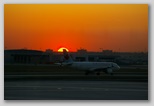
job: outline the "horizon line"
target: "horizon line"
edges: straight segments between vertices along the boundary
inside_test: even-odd
[[[113,53],[117,52],[124,53],[148,53],[148,51],[114,51],[111,49],[105,49],[101,51],[90,51],[86,49],[78,49],[75,51],[70,51],[69,49],[69,52],[78,52],[78,50],[86,50],[86,52],[102,52],[106,50],[111,50]],[[47,50],[51,50],[53,52],[58,52],[58,50],[56,51],[52,49],[40,50],[42,49],[29,49],[25,48],[22,48],[18,49],[3,49],[6,50],[32,50],[46,52]]]

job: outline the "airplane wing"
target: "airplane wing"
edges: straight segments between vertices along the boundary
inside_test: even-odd
[[[100,71],[113,68],[114,67],[113,64],[110,66],[102,68],[104,67],[95,67],[88,70],[92,71]]]
[[[92,68],[88,70],[92,71],[101,71],[106,69],[108,68]]]

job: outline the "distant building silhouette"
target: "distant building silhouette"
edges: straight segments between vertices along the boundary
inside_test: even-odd
[[[17,50],[5,50],[4,53],[4,63],[17,63],[32,64],[38,64],[45,63],[49,62],[49,55],[44,54],[42,51],[33,50],[19,49]]]
[[[101,52],[89,52],[85,49],[80,49],[76,52],[69,52],[74,61],[89,61],[108,62],[115,62],[122,65],[129,65],[134,64],[132,65],[139,64],[143,64],[147,65],[148,63],[148,53],[142,53],[144,52],[137,53],[119,52],[114,52],[111,50],[104,50]],[[18,49],[16,50],[4,50],[4,63],[7,64],[43,64],[49,64],[57,62],[60,62],[64,61],[62,59],[63,53],[57,52],[52,51],[54,50],[48,49],[45,52],[36,50]]]

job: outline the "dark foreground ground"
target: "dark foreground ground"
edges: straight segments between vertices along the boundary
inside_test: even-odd
[[[99,76],[92,74],[85,76],[83,72],[76,70],[71,69],[67,67],[47,66],[42,65],[42,66],[38,65],[34,66],[14,65],[5,65],[4,70],[4,99],[7,100],[148,100],[148,72],[147,68],[138,68],[140,67],[133,68],[125,67],[120,69],[119,71],[115,72],[113,76],[109,75],[107,75],[103,73]]]
[[[17,80],[15,81],[6,81],[5,84],[5,94],[4,96],[5,100],[148,100],[148,86],[147,82],[133,82],[113,81],[61,81],[41,80]]]

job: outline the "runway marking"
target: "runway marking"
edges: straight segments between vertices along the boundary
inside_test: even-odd
[[[101,90],[86,90],[88,89],[82,90],[71,90],[73,89],[69,90],[63,90],[65,89],[58,90],[54,89],[56,90],[19,90],[22,91],[77,91],[81,92],[84,91],[82,92],[89,91],[94,91],[92,92],[101,91],[99,92],[104,91],[108,91],[106,92],[115,91],[119,91],[124,92],[122,91],[129,92],[127,91],[136,92],[148,92],[148,90],[126,90],[122,89],[114,90],[109,89]],[[7,91],[7,92],[11,91],[12,92],[11,90]]]
[[[44,87],[40,86],[7,86],[4,88],[31,88],[31,90],[36,90],[41,89],[38,91],[48,91],[45,89],[42,90],[41,88],[54,89],[52,90],[48,90],[51,91],[57,91],[58,90],[69,91],[84,90],[85,91],[86,90],[90,91],[88,90],[92,91],[90,90],[94,91],[92,90],[97,91],[95,90],[99,91],[102,90],[100,91],[104,90],[102,91],[148,91],[148,90],[144,88],[145,89],[140,89],[134,88],[136,89],[129,88],[131,89],[125,88],[112,88],[106,87],[100,88],[96,88],[82,87],[58,87],[58,88],[55,86],[49,87],[51,86],[42,86]],[[18,89],[6,89],[9,90],[20,90]],[[24,89],[19,89],[22,90]],[[27,89],[26,90],[27,92]]]
[[[148,84],[147,82],[130,82],[116,81],[111,81],[113,82],[107,81],[91,81],[89,82],[91,83],[87,83],[90,81],[82,81],[83,82],[79,81],[74,81],[72,82],[74,83],[69,83],[71,82],[73,81],[68,81],[70,82],[68,83],[69,82],[63,81],[47,81],[51,83],[48,84],[52,83],[53,84],[69,84],[72,85],[81,84],[79,85],[84,84],[84,85],[87,84],[85,85],[90,84],[88,85],[92,84],[90,85],[97,84],[110,85],[110,84],[115,85],[147,85],[145,84],[149,85]],[[32,81],[24,81],[25,82],[27,83],[32,82]],[[41,82],[39,81],[33,81],[34,83],[36,82],[37,83]],[[7,84],[8,83],[9,85],[10,82],[4,82]],[[19,84],[20,81],[17,81]],[[22,82],[23,84],[23,81],[21,81]],[[42,83],[45,84],[47,83]]]
[[[56,75],[52,74],[51,76],[48,72],[48,75],[46,75],[39,73],[41,74],[35,73],[34,73],[31,75],[23,75],[25,74],[21,75],[23,74],[14,75],[14,72],[13,74],[12,72],[13,75],[9,74],[11,75],[4,75],[4,78],[23,78],[32,77],[30,78],[44,77],[42,78],[46,77],[50,78],[63,77],[63,78],[68,77],[70,78],[75,77],[75,78],[78,77],[82,77],[87,78],[92,77],[96,78],[94,77],[99,78],[108,78],[121,77],[119,78],[124,77],[129,77],[127,78],[134,77],[138,77],[136,78],[144,77],[148,77],[148,72],[147,74],[145,73],[118,73],[120,74],[116,73],[112,76],[104,74],[101,74],[100,76],[93,74],[95,75],[90,75],[86,76],[82,74],[71,74],[71,75],[63,73],[61,74],[54,74]]]
[[[47,88],[57,88],[57,86],[43,86],[42,84],[41,86],[39,85],[39,86],[4,86],[4,87],[25,87],[25,88],[28,88],[28,87],[30,88],[33,87],[34,88],[34,87],[37,87],[37,88],[40,87],[40,88],[46,88],[47,87]],[[63,87],[63,88],[81,88],[81,87]],[[139,88],[148,88],[148,86],[147,87],[139,87]],[[89,87],[84,87],[84,88],[89,88]],[[104,87],[100,87],[100,88],[104,88]],[[117,86],[115,87],[114,88],[117,88]],[[121,86],[121,87],[124,87],[124,86]],[[95,87],[92,87],[92,88],[95,88]],[[113,88],[113,86],[112,87]],[[58,85],[59,86],[59,85]],[[62,86],[61,86],[62,87]],[[91,87],[91,86],[90,87]],[[131,88],[132,88],[132,87]]]
[[[58,88],[56,89],[61,90],[63,88]]]

